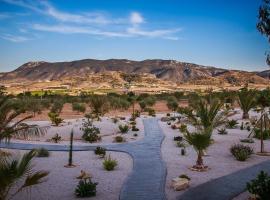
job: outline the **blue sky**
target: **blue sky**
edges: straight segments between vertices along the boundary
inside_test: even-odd
[[[0,0],[0,71],[10,71],[29,61],[67,61],[90,58],[100,59],[123,58],[136,60],[151,59],[170,59],[232,69],[240,69],[252,71],[269,69],[265,63],[265,52],[270,47],[266,40],[256,29],[258,10],[262,0],[139,0],[53,0],[47,1],[25,0]]]

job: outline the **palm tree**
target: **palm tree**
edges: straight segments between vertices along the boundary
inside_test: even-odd
[[[18,126],[20,123],[27,119],[33,117],[30,115],[25,117],[12,124],[11,123],[13,120],[21,114],[25,112],[25,110],[23,106],[19,102],[12,99],[8,96],[0,96],[0,142],[4,139],[9,140],[13,134],[17,133],[20,130],[26,129],[29,127],[25,126]]]
[[[254,107],[256,104],[256,90],[248,90],[248,88],[246,87],[244,88],[242,88],[238,93],[239,104],[242,110],[243,110],[243,114],[242,119],[249,119],[249,113],[248,113],[250,109]]]
[[[36,154],[36,150],[31,150],[31,151],[23,155],[23,157],[19,160],[15,159],[15,160],[11,159],[8,157],[2,158],[0,161],[0,200],[7,200],[11,199],[20,192],[27,188],[37,185],[45,181],[44,178],[45,177],[50,173],[46,171],[41,171],[33,172],[31,164],[32,159],[33,159]],[[11,191],[15,191],[12,194]]]
[[[186,113],[188,118],[195,127],[199,130],[205,130],[207,129],[212,131],[215,128],[219,126],[225,122],[227,113],[226,111],[220,111],[221,108],[223,104],[223,102],[215,98],[215,99],[210,100],[210,101],[202,97],[195,101],[190,103],[190,105],[194,112],[188,112]]]
[[[211,142],[211,136],[212,130],[210,129],[206,129],[206,130],[190,133],[191,132],[187,131],[184,133],[184,137],[187,142],[191,145],[193,146],[197,153],[197,158],[196,165],[192,166],[192,170],[200,171],[204,171],[208,169],[208,166],[205,166],[203,162],[203,159],[204,151],[210,146]]]

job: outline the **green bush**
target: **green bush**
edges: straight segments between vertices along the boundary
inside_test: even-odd
[[[237,124],[238,124],[237,120],[231,119],[233,120],[228,120],[226,123],[226,127],[231,129],[236,128]]]
[[[60,137],[58,133],[56,133],[54,137],[51,138],[51,139],[54,143],[58,143],[61,139],[61,135]]]
[[[115,142],[120,143],[124,142],[124,138],[121,136],[117,136],[114,138]]]
[[[37,157],[49,157],[50,154],[48,150],[44,148],[39,148],[41,149],[37,149]]]
[[[232,154],[236,159],[236,160],[240,161],[244,161],[248,158],[249,158],[252,153],[253,153],[253,149],[251,147],[243,145],[244,144],[237,144],[233,145],[230,149],[230,150]]]
[[[76,190],[75,188],[75,193],[77,197],[89,197],[96,196],[96,187],[98,184],[99,183],[94,183],[89,179],[85,180],[80,180],[78,185],[77,186]]]
[[[247,183],[247,189],[251,194],[255,195],[256,199],[261,200],[269,200],[270,198],[270,177],[266,172],[262,171],[258,174],[258,175],[256,179],[252,180],[251,181]]]
[[[116,118],[112,118],[112,122],[116,124],[118,121],[118,119]]]
[[[133,126],[132,127],[132,131],[139,131],[139,130],[135,125]]]
[[[123,134],[128,132],[129,130],[129,126],[125,124],[126,125],[119,125],[119,129],[122,134],[123,132]]]
[[[61,123],[62,123],[63,119],[59,117],[59,114],[58,113],[50,112],[49,111],[48,116],[52,123],[53,124],[57,126]]]
[[[91,120],[89,119],[91,118],[87,118],[87,122],[86,120],[83,124],[83,127],[81,129],[83,132],[82,138],[86,141],[90,142],[91,143],[101,140],[101,137],[99,136],[100,132],[100,129],[94,126]]]
[[[261,133],[260,129],[256,128],[254,130],[255,135],[254,133],[254,138],[259,139],[261,139]],[[263,133],[263,140],[269,139],[270,137],[270,130],[264,130]]]
[[[227,135],[228,133],[226,129],[224,128],[220,129],[218,129],[218,134],[223,135]]]
[[[155,117],[156,115],[155,110],[152,108],[147,108],[148,115],[151,116]]]
[[[184,178],[188,180],[190,180],[192,179],[185,174],[182,174],[178,177],[180,178]]]
[[[114,170],[114,169],[118,164],[116,160],[111,158],[110,154],[107,158],[106,156],[103,162],[103,166],[105,170],[110,171]]]
[[[103,158],[104,156],[105,158],[106,152],[106,148],[100,147],[98,146],[95,150],[95,154],[98,155]]]
[[[72,102],[72,107],[73,111],[76,111],[84,113],[86,110],[86,108],[84,104],[83,103],[79,103],[75,102],[73,104]]]

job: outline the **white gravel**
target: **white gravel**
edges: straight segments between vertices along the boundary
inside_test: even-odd
[[[175,142],[174,142],[172,137],[182,135],[178,130],[174,130],[169,127],[166,122],[159,122],[161,128],[162,128],[165,135],[165,138],[162,144],[162,153],[163,159],[166,163],[167,167],[166,192],[167,197],[169,200],[176,199],[177,196],[183,194],[183,191],[179,191],[177,192],[170,188],[170,184],[172,179],[182,174],[188,175],[191,179],[190,187],[193,187],[216,178],[229,174],[236,171],[256,164],[266,160],[270,158],[268,157],[258,156],[254,154],[245,162],[241,162],[234,159],[229,150],[232,144],[240,143],[239,139],[242,139],[247,137],[249,133],[245,130],[235,129],[228,129],[228,135],[220,135],[216,133],[218,131],[214,131],[213,138],[215,142],[211,145],[207,151],[207,153],[210,155],[203,158],[206,166],[207,164],[211,169],[206,172],[194,172],[188,168],[195,164],[197,157],[197,155],[193,148],[190,146],[186,148],[187,152],[187,156],[181,156],[180,152],[180,148],[176,146]],[[260,151],[260,141],[254,138],[255,142],[252,144],[242,143],[253,147],[255,152]],[[265,150],[270,151],[270,140],[265,141]],[[241,113],[240,113],[230,118],[241,119]],[[258,115],[251,111],[251,116]]]
[[[16,196],[13,200],[23,200],[27,199],[40,200],[52,200],[56,199],[61,200],[71,200],[76,199],[74,192],[79,180],[75,178],[80,175],[80,170],[84,170],[93,175],[93,181],[98,182],[97,189],[97,196],[90,199],[102,200],[107,199],[115,200],[119,199],[120,190],[126,178],[131,171],[133,166],[132,159],[128,154],[117,152],[106,152],[118,161],[118,165],[114,171],[104,171],[102,163],[103,159],[98,158],[93,152],[74,152],[73,155],[74,164],[78,166],[74,168],[65,168],[64,165],[66,165],[68,161],[68,152],[52,152],[49,158],[35,158],[33,163],[35,170],[46,170],[50,171],[47,181],[31,189],[31,199],[28,192],[24,191]],[[22,154],[26,151],[9,150],[16,154]]]

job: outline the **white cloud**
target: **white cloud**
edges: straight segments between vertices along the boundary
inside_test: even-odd
[[[29,40],[31,39],[23,36],[22,36],[7,34],[2,34],[4,35],[0,35],[0,39],[1,38],[5,40],[9,40],[8,41],[19,43],[20,42],[24,42]]]
[[[37,23],[29,26],[33,29],[39,31],[53,32],[65,34],[86,34],[102,36],[111,37],[151,37],[167,39],[172,40],[177,40],[179,39],[174,35],[181,30],[179,29],[171,29],[167,28],[159,29],[153,29],[145,28],[148,24],[140,12],[131,12],[130,15],[125,18],[116,18],[108,17],[103,13],[99,12],[79,13],[72,13],[58,10],[47,1],[23,0],[1,0],[7,3],[15,5],[29,9],[35,12],[55,19],[58,23],[51,25],[50,23],[49,25]],[[24,26],[21,32],[28,33]],[[98,28],[94,28],[91,26],[100,27]],[[101,26],[95,26],[97,25],[103,25]]]
[[[35,24],[31,27],[35,30],[41,31],[54,32],[66,34],[76,34],[74,33],[80,34],[84,34],[97,35],[111,37],[129,37],[129,35],[124,33],[107,31],[103,31],[95,29],[93,29],[90,27],[75,26],[61,25],[47,25]]]
[[[140,24],[144,22],[144,19],[140,13],[136,12],[132,12],[130,16],[130,20],[131,24],[135,25]]]

